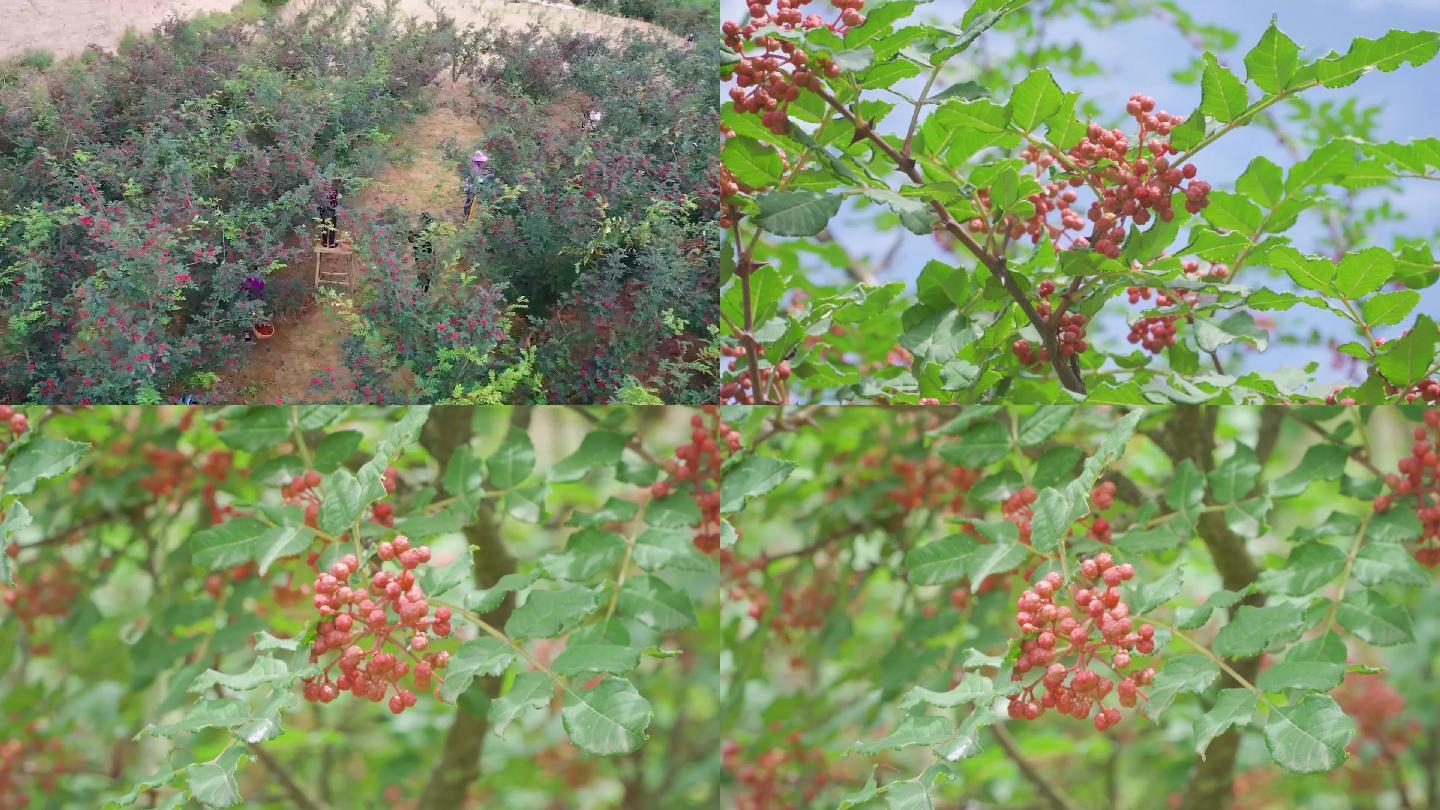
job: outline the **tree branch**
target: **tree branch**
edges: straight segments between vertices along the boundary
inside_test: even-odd
[[[1061,810],[1080,810],[1078,806],[1028,760],[1020,750],[1018,746],[1002,725],[990,726],[993,734],[1005,752],[1037,790],[1049,801],[1052,806]]]
[[[469,786],[479,777],[480,758],[489,729],[488,715],[475,715],[463,708],[458,710],[446,735],[440,757],[433,768],[416,810],[452,810],[466,805],[465,797]],[[503,576],[516,570],[516,562],[502,542],[500,532],[503,517],[494,498],[486,498],[480,502],[476,519],[463,530],[472,554],[474,583],[480,588],[490,587]],[[420,436],[420,443],[442,467],[456,449],[467,444],[473,435],[472,409],[465,407],[441,406],[432,409]],[[481,617],[490,624],[503,627],[514,607],[513,594],[508,594],[499,606]],[[479,688],[492,699],[498,696],[501,684],[500,677],[476,678],[472,689]],[[517,406],[512,414],[511,426],[521,430],[528,429],[532,411],[529,406]]]

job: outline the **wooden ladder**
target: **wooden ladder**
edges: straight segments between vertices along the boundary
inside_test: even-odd
[[[314,244],[315,258],[315,266],[314,283],[318,289],[322,283],[345,287],[348,292],[353,293],[355,284],[355,255],[348,234],[341,233],[337,240],[338,247],[332,248],[323,247],[318,237]],[[322,259],[325,254],[333,254],[344,256],[343,269],[334,269],[325,267]]]

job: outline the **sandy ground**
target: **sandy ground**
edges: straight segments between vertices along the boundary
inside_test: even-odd
[[[236,5],[236,0],[0,0],[0,58],[15,56],[33,49],[46,49],[61,57],[79,54],[91,43],[107,48],[115,47],[128,28],[147,31],[173,14],[191,16],[199,13],[228,10]],[[547,26],[608,33],[627,27],[649,30],[663,30],[635,21],[621,20],[559,4],[534,0],[440,0],[440,4],[462,25],[487,23],[493,19],[500,25],[522,27],[537,19]],[[417,15],[431,16],[427,0],[402,0],[400,7]],[[291,0],[295,6],[307,0]]]

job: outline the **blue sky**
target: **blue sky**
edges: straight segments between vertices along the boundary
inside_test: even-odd
[[[1440,0],[1210,0],[1206,2],[1180,0],[1180,5],[1200,22],[1217,23],[1240,33],[1236,49],[1220,55],[1243,76],[1243,57],[1275,15],[1281,28],[1303,48],[1302,57],[1315,58],[1332,50],[1345,51],[1354,36],[1377,37],[1392,28],[1415,30],[1440,26]],[[1105,108],[1119,111],[1130,94],[1139,91],[1155,97],[1163,109],[1187,114],[1199,104],[1199,84],[1178,84],[1169,74],[1186,66],[1197,51],[1171,27],[1147,17],[1108,29],[1097,29],[1077,20],[1055,20],[1047,26],[1047,42],[1078,41],[1103,68],[1104,74],[1085,78],[1059,77],[1063,87],[1077,90]],[[1402,140],[1440,135],[1434,108],[1435,87],[1440,85],[1440,59],[1418,69],[1406,67],[1390,74],[1372,73],[1345,90],[1313,90],[1305,97],[1313,103],[1358,96],[1363,103],[1381,106],[1376,138]],[[1285,167],[1293,162],[1268,131],[1254,126],[1221,138],[1197,160],[1203,176],[1220,188],[1229,187],[1255,155],[1265,155]],[[1390,234],[1433,235],[1440,226],[1440,182],[1408,181],[1392,201],[1409,212],[1409,221],[1375,231],[1380,244],[1388,245]],[[834,230],[853,253],[875,257],[885,253],[897,237],[894,232],[876,233],[861,216],[845,211]],[[948,258],[930,238],[907,235],[885,280],[912,280],[930,258]],[[1328,350],[1272,345],[1270,351],[1248,361],[1247,368],[1274,368],[1330,358]],[[1322,230],[1316,221],[1305,219],[1291,233],[1302,250],[1322,253],[1318,238]],[[1308,309],[1302,316],[1322,332],[1348,337],[1343,321]],[[957,0],[937,0],[926,7],[933,16],[957,20],[971,4]],[[1440,286],[1425,290],[1423,309],[1440,313]],[[738,19],[744,8],[738,0],[721,0],[724,19]],[[1001,54],[1016,45],[992,34],[981,42]],[[829,3],[816,3],[816,10],[828,9]],[[1297,309],[1277,316],[1299,316]]]

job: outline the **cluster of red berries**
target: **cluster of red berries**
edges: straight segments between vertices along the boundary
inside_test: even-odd
[[[831,0],[831,4],[842,11],[836,20],[828,23],[817,14],[805,15],[800,8],[810,0],[752,0],[748,5],[749,21],[744,25],[728,20],[722,26],[725,44],[741,58],[734,70],[735,85],[729,92],[738,113],[759,113],[764,126],[774,133],[784,135],[789,131],[788,105],[800,97],[802,90],[819,90],[822,86],[821,75],[833,78],[840,74],[840,68],[825,56],[813,59],[793,42],[766,35],[755,36],[758,31],[772,27],[788,31],[826,28],[842,37],[851,29],[862,24],[864,0]]]
[[[1086,328],[1088,320],[1083,314],[1067,310],[1061,314],[1056,325],[1056,339],[1061,355],[1067,359],[1087,351]],[[1050,361],[1051,356],[1048,348],[1042,345],[1038,347],[1032,346],[1028,340],[1018,339],[1010,346],[1022,366],[1037,368]],[[1035,305],[1036,313],[1048,323],[1055,309],[1049,299],[1056,289],[1053,281],[1046,279],[1037,286],[1038,299]]]
[[[741,346],[721,346],[722,355],[734,359],[734,364],[739,373],[734,380],[728,380],[721,385],[719,393],[721,401],[727,404],[739,404],[752,405],[757,404],[757,390],[766,401],[786,402],[785,384],[791,376],[792,370],[789,362],[783,360],[773,368],[759,368],[759,384],[755,386],[749,365],[745,362],[748,352]],[[764,347],[757,344],[756,352],[763,355]]]
[[[1440,381],[1432,378],[1426,378],[1417,383],[1408,390],[1404,396],[1406,403],[1412,403],[1419,400],[1429,404],[1440,404]]]
[[[1016,526],[1019,532],[1019,542],[1028,545],[1031,540],[1031,524],[1033,513],[1031,506],[1038,498],[1038,493],[1033,487],[1027,485],[1009,495],[1001,504],[1002,517]]]
[[[45,805],[47,797],[53,802],[62,778],[77,765],[59,737],[41,735],[38,720],[27,722],[17,736],[0,740],[0,810],[20,810],[31,806],[32,799],[41,798],[40,804]]]
[[[1132,708],[1144,695],[1140,688],[1153,682],[1155,671],[1149,667],[1125,672],[1134,665],[1132,654],[1149,654],[1155,650],[1154,627],[1146,623],[1136,627],[1118,587],[1135,575],[1131,564],[1116,564],[1108,553],[1082,561],[1080,575],[1093,584],[1073,590],[1073,607],[1056,604],[1056,595],[1066,592],[1061,575],[1053,571],[1019,596],[1015,619],[1024,636],[1011,679],[1019,683],[1031,671],[1043,674],[1010,695],[1008,711],[1011,718],[1034,720],[1051,708],[1078,719],[1093,716],[1094,727],[1102,732],[1121,722],[1120,708],[1102,704],[1113,689],[1117,694],[1120,707]],[[1091,668],[1097,662],[1106,666],[1115,678]],[[1037,698],[1035,692],[1043,684],[1044,694]]]
[[[657,498],[668,496],[677,484],[689,484],[702,516],[692,539],[695,547],[708,555],[720,548],[720,501],[721,469],[725,453],[736,453],[741,445],[741,436],[720,418],[718,406],[705,406],[702,413],[691,417],[691,441],[676,448],[673,459],[667,459],[661,466],[670,478],[651,485],[651,495]]]
[[[1390,491],[1375,498],[1373,502],[1374,512],[1385,513],[1400,499],[1414,498],[1414,511],[1421,524],[1422,529],[1414,555],[1418,562],[1430,568],[1440,566],[1440,409],[1424,413],[1425,427],[1415,427],[1411,454],[1397,462],[1398,474],[1387,474],[1385,482]]]
[[[1019,542],[1028,545],[1031,541],[1031,527],[1033,516],[1032,504],[1038,499],[1038,494],[1034,487],[1026,485],[1010,494],[1001,504],[1002,518],[1016,525],[1019,535]],[[1110,509],[1113,504],[1116,487],[1114,481],[1103,481],[1091,489],[1091,513],[1093,517],[1086,528],[1088,537],[1106,545],[1111,542],[1112,528],[1110,522],[1097,513]]]
[[[380,543],[375,552],[380,561],[397,561],[403,570],[398,574],[382,569],[374,572],[365,586],[351,586],[352,579],[361,567],[355,555],[346,555],[315,578],[313,604],[322,617],[311,652],[311,663],[318,663],[326,653],[338,652],[318,677],[307,679],[302,690],[306,700],[328,704],[345,691],[373,702],[381,702],[393,687],[388,706],[397,715],[416,703],[416,693],[400,685],[403,678],[410,674],[414,688],[426,691],[449,660],[446,651],[421,655],[431,644],[431,636],[442,638],[451,634],[451,610],[442,606],[432,612],[414,570],[431,559],[428,546],[411,547],[406,536],[397,536],[394,540]],[[414,662],[413,668],[402,656],[384,650],[390,645]],[[337,664],[341,674],[332,681],[329,673]]]
[[[741,747],[733,740],[726,740],[722,745],[722,766],[734,775],[742,790],[735,798],[735,810],[786,810],[813,805],[828,780],[823,751],[817,747],[804,745],[799,731],[792,731],[787,738],[788,747],[776,746],[770,748],[749,763],[741,763]]]
[[[1176,342],[1176,322],[1182,316],[1176,313],[1141,317],[1131,325],[1127,340],[1133,344],[1138,344],[1153,354],[1158,354]],[[1130,304],[1138,304],[1141,300],[1150,301],[1153,295],[1156,306],[1166,307],[1184,303],[1192,306],[1199,300],[1199,292],[1194,290],[1175,292],[1167,290],[1154,290],[1148,287],[1131,286],[1127,288],[1127,296]],[[1220,280],[1227,278],[1229,274],[1228,265],[1215,263],[1203,272],[1198,261],[1190,260],[1182,264],[1185,275]]]
[[[933,454],[919,463],[899,457],[892,460],[891,468],[901,481],[886,494],[888,498],[906,512],[923,509],[958,512],[964,508],[966,494],[983,475],[982,471],[949,464]]]
[[[1032,145],[1021,154],[1040,177],[1057,163],[1069,176],[1061,181],[1042,184],[1042,190],[1029,198],[1036,211],[1027,221],[1010,215],[1003,227],[1011,239],[1027,235],[1035,242],[1048,234],[1060,249],[1090,247],[1109,258],[1118,258],[1125,239],[1127,219],[1142,227],[1155,217],[1167,222],[1173,219],[1172,194],[1183,189],[1186,209],[1194,214],[1209,205],[1210,184],[1197,178],[1195,165],[1171,166],[1170,157],[1179,151],[1168,140],[1174,126],[1181,124],[1185,118],[1156,110],[1155,99],[1135,93],[1125,107],[1139,126],[1133,157],[1129,138],[1119,129],[1108,129],[1091,122],[1084,137],[1061,158]],[[1092,225],[1088,236],[1073,236],[1068,246],[1057,242],[1062,235],[1084,230],[1084,221],[1070,208],[1079,198],[1073,190],[1088,185],[1096,196],[1085,216]],[[988,224],[980,217],[969,222],[974,231],[988,230]],[[1060,211],[1060,225],[1050,225],[1047,216],[1053,211]]]
[[[58,558],[54,564],[41,570],[33,579],[28,581],[16,575],[14,587],[4,590],[3,601],[28,632],[32,631],[36,621],[44,617],[62,617],[68,615],[79,593],[80,587],[78,573],[65,558]],[[19,552],[18,546],[13,544],[6,550],[13,558]]]
[[[1091,512],[1094,516],[1087,530],[1087,536],[1092,539],[1104,544],[1109,544],[1112,539],[1112,528],[1110,523],[1107,519],[1096,513],[1108,510],[1113,505],[1114,497],[1117,487],[1113,481],[1103,481],[1096,485],[1092,490],[1090,502]]]
[[[317,520],[322,497],[318,489],[322,481],[322,473],[312,469],[297,476],[281,486],[281,495],[286,504],[303,506],[305,525],[313,529],[317,527]],[[388,528],[393,526],[393,505],[383,500],[371,505],[371,518],[373,522]],[[398,471],[393,467],[387,467],[382,474],[382,483],[387,493],[393,493],[397,487]]]
[[[11,406],[0,405],[0,429],[6,429],[17,437],[25,432],[29,427],[27,414],[15,411]],[[0,452],[7,446],[7,442],[0,440]]]
[[[1358,753],[1362,742],[1373,742],[1389,755],[1397,754],[1407,749],[1411,739],[1420,729],[1419,722],[1412,718],[1406,719],[1406,703],[1402,695],[1391,686],[1382,675],[1369,675],[1350,671],[1334,694],[1335,699],[1345,713],[1356,720],[1357,733],[1347,748],[1352,755]]]

